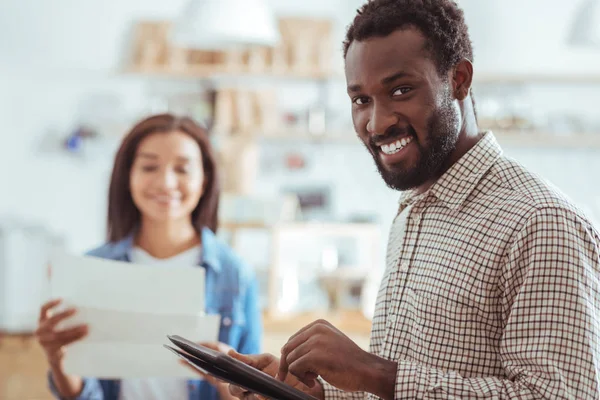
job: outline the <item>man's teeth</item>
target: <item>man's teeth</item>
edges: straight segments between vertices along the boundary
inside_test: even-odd
[[[389,155],[394,154],[398,152],[407,145],[413,141],[413,138],[414,137],[410,136],[405,138],[400,139],[393,143],[384,145],[381,146],[381,149],[384,153]]]

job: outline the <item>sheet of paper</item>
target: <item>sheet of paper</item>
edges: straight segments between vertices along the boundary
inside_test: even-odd
[[[67,350],[64,367],[66,372],[82,376],[109,378],[173,377],[199,379],[199,375],[185,366],[179,364],[179,358],[164,348],[163,344],[167,343],[166,334],[178,334],[182,331],[177,325],[172,329],[165,325],[160,334],[156,333],[149,336],[156,336],[155,341],[145,337],[145,342],[117,341],[100,341],[88,339],[70,346]],[[220,317],[215,315],[197,317],[200,328],[196,330],[188,330],[187,336],[198,342],[213,342],[217,340]],[[181,321],[181,325],[190,325],[185,321]]]
[[[89,324],[90,333],[84,340],[68,347],[65,358],[65,371],[77,375],[107,378],[159,377],[180,377],[199,378],[194,372],[178,363],[178,359],[161,345],[168,342],[166,335],[177,334],[199,342],[213,342],[217,340],[220,323],[220,315],[204,315],[205,288],[204,279],[204,269],[192,266],[188,268],[147,266],[88,257],[75,256],[60,252],[53,255],[51,260],[52,270],[50,282],[51,298],[64,298],[64,307],[77,307],[78,314],[61,325],[60,329],[83,323]]]

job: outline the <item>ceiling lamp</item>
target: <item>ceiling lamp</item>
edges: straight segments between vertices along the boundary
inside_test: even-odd
[[[600,0],[585,0],[579,9],[571,29],[569,40],[569,43],[574,46],[593,47],[600,49]]]
[[[190,0],[180,17],[175,22],[172,39],[176,44],[182,47],[205,50],[220,50],[232,48],[259,46],[274,46],[279,40],[279,31],[276,17],[266,0]]]

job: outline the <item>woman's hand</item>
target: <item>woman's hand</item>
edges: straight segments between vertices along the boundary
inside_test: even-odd
[[[57,325],[61,322],[71,317],[76,313],[76,309],[69,309],[56,313],[52,312],[61,302],[61,300],[53,300],[48,302],[41,307],[37,329],[35,333],[38,341],[45,353],[50,367],[52,379],[61,398],[77,398],[83,389],[83,381],[81,377],[69,375],[65,374],[63,370],[63,360],[65,352],[65,347],[76,341],[83,339],[88,333],[88,328],[85,324],[62,330],[58,330]]]
[[[51,367],[57,367],[62,371],[62,363],[65,352],[65,347],[84,338],[88,333],[88,327],[85,325],[80,325],[62,330],[57,330],[57,325],[61,322],[66,320],[74,315],[77,311],[72,308],[56,313],[52,312],[62,301],[58,299],[47,302],[41,307],[37,329],[35,333],[38,341],[45,353],[48,361]]]

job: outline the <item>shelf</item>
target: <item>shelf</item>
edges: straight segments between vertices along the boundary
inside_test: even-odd
[[[320,143],[335,143],[360,144],[360,141],[353,130],[349,130],[345,132],[333,132],[322,134],[317,134],[305,133],[294,131],[287,133],[270,133],[258,135],[259,139],[267,142],[288,141],[298,141]]]
[[[310,312],[296,313],[280,316],[268,313],[263,316],[263,321],[265,332],[270,333],[280,333],[293,334],[307,325],[319,319],[324,319],[331,323],[343,332],[359,334],[368,336],[371,330],[372,322],[363,315],[360,311],[348,310],[342,310],[338,312]]]
[[[48,363],[44,352],[33,335],[31,337],[24,339],[17,337],[5,337],[0,348],[0,399],[7,400],[20,400],[25,399],[50,400],[54,398],[48,390],[47,383],[47,379]]]
[[[533,148],[559,148],[582,149],[600,149],[600,133],[594,134],[573,133],[566,135],[560,135],[551,133],[535,132],[494,131],[498,142],[503,146],[510,147]]]
[[[313,237],[321,235],[342,236],[378,235],[380,232],[380,226],[372,223],[340,223],[318,222],[291,222],[277,225],[274,228],[281,234],[304,234]]]
[[[272,226],[265,223],[259,222],[219,222],[219,228],[224,230],[233,231],[244,229],[268,229]]]
[[[379,225],[371,223],[362,223],[308,222],[283,222],[270,225],[259,222],[224,222],[219,224],[219,228],[225,230],[234,231],[244,229],[269,229],[276,230],[280,233],[285,234],[293,234],[330,235],[342,235],[340,236],[371,234],[375,234],[379,233]]]
[[[247,78],[254,77],[325,80],[345,81],[345,74],[333,68],[329,72],[316,69],[312,70],[288,71],[253,71],[243,67],[215,66],[208,65],[183,69],[166,66],[139,67],[137,66],[126,69],[123,74],[160,78],[175,79],[210,79],[227,77],[232,78]],[[475,73],[473,80],[475,84],[548,84],[552,83],[565,84],[600,84],[600,74],[588,73],[532,73],[528,74],[518,73]]]
[[[562,148],[600,149],[600,133],[574,133],[567,135],[561,135],[536,131],[512,131],[492,130],[494,133],[499,143],[503,146],[517,147]],[[349,131],[345,133],[333,133],[322,135],[315,135],[298,133],[282,134],[270,134],[260,135],[259,139],[263,141],[270,142],[302,141],[314,143],[334,143],[361,144],[360,139],[352,132]]]
[[[268,78],[291,79],[323,80],[331,78],[334,74],[315,69],[311,70],[269,71],[254,71],[241,67],[215,66],[206,65],[182,69],[178,69],[166,66],[146,67],[133,67],[124,71],[124,74],[129,75],[145,76],[151,78],[174,79],[187,79],[206,80],[224,78]]]
[[[482,73],[478,74],[476,70],[473,78],[474,84],[547,84],[551,83],[570,84],[600,84],[600,74],[588,73],[532,73],[528,74],[514,73]]]

